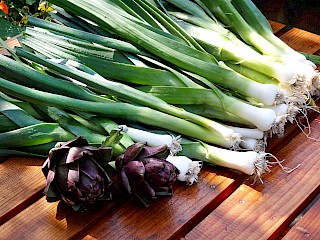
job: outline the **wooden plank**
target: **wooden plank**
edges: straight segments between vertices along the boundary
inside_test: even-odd
[[[291,240],[310,239],[318,239],[320,235],[320,222],[315,220],[319,219],[320,213],[320,198],[307,212],[293,227],[282,239],[283,240]]]
[[[181,185],[176,188],[173,196],[159,199],[153,202],[151,206],[147,208],[141,208],[137,207],[131,202],[127,203],[111,216],[107,216],[99,226],[90,231],[84,239],[88,239],[89,236],[100,239],[177,239],[182,236],[198,222],[206,216],[210,212],[227,196],[236,188],[242,178],[242,174],[224,169],[220,168],[207,167],[202,172],[198,183],[193,186],[189,186]]]
[[[289,174],[279,169],[279,166],[273,166],[271,174],[264,174],[264,185],[255,186],[247,185],[243,185],[238,189],[226,200],[197,226],[186,235],[186,239],[274,239],[283,231],[296,216],[320,190],[320,165],[319,156],[320,152],[319,143],[306,138],[304,134],[301,133],[277,153],[279,159],[286,159],[285,166],[291,168],[301,164],[296,170]],[[313,135],[316,139],[320,139],[320,130],[318,121],[314,121],[311,125],[313,131]],[[320,221],[319,215],[314,221]]]
[[[0,226],[1,235],[0,239],[20,240],[23,239],[41,240],[46,239],[55,240],[75,238],[73,239],[80,239],[76,236],[89,227],[91,227],[107,212],[111,212],[117,210],[117,205],[114,201],[109,204],[103,205],[98,205],[95,209],[91,209],[91,211],[81,212],[74,212],[72,209],[61,202],[48,203],[44,197],[43,197],[14,217],[14,218]]]
[[[286,26],[286,25],[275,21],[269,20],[268,20],[272,28],[274,33],[276,33],[285,28]]]
[[[20,44],[18,40],[18,37],[20,36],[16,36],[16,37],[11,38],[5,41],[9,47],[13,49],[16,46],[20,46]],[[2,48],[0,48],[0,54],[1,54],[9,56],[10,54],[6,49]]]
[[[154,237],[164,239],[172,236],[183,235],[221,202],[236,189],[243,180],[244,175],[236,171],[228,170],[217,167],[205,167],[200,176],[199,183],[192,186],[187,186],[181,183],[176,184],[175,188],[175,192],[173,196],[159,198],[153,201],[150,207],[146,208],[137,205],[132,202],[116,201],[109,204],[105,204],[101,209],[84,213],[75,213],[68,208],[60,208],[57,203],[50,204],[41,199],[1,226],[0,231],[5,239],[44,239],[47,235],[52,239],[62,239],[94,236],[101,239],[107,238],[110,239],[133,239],[142,239]],[[62,222],[54,216],[64,212],[67,222]],[[87,229],[97,224],[97,220],[100,226],[96,227],[88,234]],[[16,229],[14,234],[12,229]]]
[[[43,159],[27,158],[11,158],[13,159],[7,160],[0,164],[0,225],[15,215],[20,211],[30,204],[42,195],[42,190],[45,185],[45,179],[43,175],[41,170],[41,166],[43,162]]]
[[[297,28],[293,28],[287,32],[282,35],[281,35],[280,39],[281,39],[285,42],[291,47],[297,51],[302,51],[308,53],[312,53],[312,54],[320,50],[320,35],[317,35]]]

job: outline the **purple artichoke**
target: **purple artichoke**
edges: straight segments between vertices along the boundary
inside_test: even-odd
[[[153,147],[146,146],[146,143],[138,142],[127,148],[127,150],[116,159],[117,180],[119,187],[129,194],[133,194],[138,200],[146,206],[148,206],[150,200],[160,195],[172,195],[172,185],[176,180],[179,173],[176,167],[165,159],[168,155],[170,151],[166,144]]]
[[[55,147],[50,150],[48,157],[43,165],[42,169],[46,179],[46,186],[44,192],[48,202],[54,202],[62,199],[75,210],[83,210],[88,206],[101,200],[107,200],[111,198],[110,186],[112,182],[107,173],[107,163],[111,160],[112,149],[108,147],[104,147],[98,148],[90,146],[86,140],[80,136],[75,139],[67,142],[58,143]]]

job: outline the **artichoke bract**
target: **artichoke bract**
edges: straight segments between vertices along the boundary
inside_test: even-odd
[[[164,159],[169,155],[170,151],[167,145],[152,146],[154,147],[147,146],[145,142],[139,142],[128,147],[124,153],[119,156],[116,160],[117,181],[120,188],[122,188],[127,194],[132,194],[145,206],[149,205],[150,200],[160,195],[172,195],[173,193],[172,186],[177,179],[179,171],[173,164]]]
[[[87,141],[83,137],[78,137],[70,141],[58,143],[49,152],[48,157],[42,166],[42,170],[46,178],[46,186],[44,190],[45,195],[48,202],[52,202],[62,200],[72,207],[75,211],[80,210],[84,210],[89,206],[101,200],[107,200],[111,199],[111,194],[110,187],[112,182],[107,172],[107,167],[112,155],[112,148],[108,147],[103,147],[97,148],[89,145]]]

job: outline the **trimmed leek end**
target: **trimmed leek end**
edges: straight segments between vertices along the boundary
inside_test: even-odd
[[[202,167],[202,162],[200,161],[193,161],[187,157],[185,156],[168,156],[166,160],[173,164],[179,171],[180,172],[177,179],[180,181],[183,181],[187,183],[187,185],[191,185],[196,182],[198,181],[198,174],[199,174]]]
[[[238,127],[228,126],[236,132],[240,134],[242,137],[243,138],[261,139],[264,137],[264,132],[261,130],[257,128],[248,128]]]
[[[261,140],[249,138],[243,138],[243,140],[240,144],[240,145],[243,149],[244,150],[248,150],[258,152],[264,152],[267,144],[266,141],[266,136],[264,136],[264,139],[259,139]]]
[[[313,78],[312,83],[312,87],[311,94],[314,95],[320,95],[320,73],[316,73],[318,74]]]
[[[258,145],[259,141],[258,139],[248,138],[243,138],[242,142],[240,143],[240,147],[244,149],[245,150],[252,150],[252,151],[256,149]]]
[[[207,154],[206,159],[210,162],[217,165],[229,168],[238,170],[246,174],[250,175],[254,175],[260,178],[260,176],[264,173],[267,168],[266,158],[264,152],[247,151],[245,152],[238,152],[207,145]]]

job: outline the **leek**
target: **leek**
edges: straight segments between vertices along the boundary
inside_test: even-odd
[[[238,170],[244,173],[249,175],[253,175],[258,178],[261,178],[261,175],[265,172],[267,168],[266,153],[262,152],[248,151],[242,152],[238,152],[220,148],[203,143],[202,142],[182,141],[181,143],[182,147],[182,151],[179,152],[179,155],[187,156],[192,158],[212,164]]]
[[[296,51],[291,48],[281,40],[273,34],[273,31],[267,19],[251,0],[232,0],[232,4],[237,10],[249,25],[262,36],[275,46],[281,51],[288,55],[299,60],[305,60],[305,57]]]
[[[251,123],[263,131],[269,130],[274,124],[276,119],[276,115],[273,110],[265,108],[259,108],[246,103],[233,97],[227,95],[217,89],[213,90],[196,88],[185,88],[169,87],[156,86],[152,87],[139,88],[158,97],[169,103],[174,104],[207,104],[215,107],[216,108],[220,108],[227,112],[235,115]],[[188,96],[187,98],[184,96]]]
[[[42,64],[73,78],[81,82],[99,90],[99,91],[125,99],[131,102],[141,104],[164,112],[182,118],[186,119],[209,129],[213,132],[217,131],[221,135],[226,137],[224,138],[236,138],[235,133],[231,130],[211,120],[188,112],[170,105],[158,98],[123,84],[111,81],[104,78],[82,65],[71,61],[66,61],[66,64],[70,64],[73,68],[52,62],[20,49],[15,50],[18,55],[25,57],[38,63]],[[78,70],[74,67],[87,70],[89,73]]]
[[[136,66],[131,63],[128,63],[124,61],[120,61],[112,56],[116,56],[119,51],[108,48],[97,47],[93,44],[88,44],[82,41],[78,41],[74,44],[74,39],[52,34],[46,34],[37,32],[27,27],[25,37],[22,41],[23,45],[30,47],[36,52],[48,58],[65,58],[82,63],[91,68],[104,77],[114,79],[123,82],[146,85],[159,85],[186,86],[191,85],[195,86],[196,84],[184,77],[183,79],[175,73],[173,69],[168,68],[168,70],[159,69],[143,66]],[[96,54],[102,51],[110,51],[113,55],[108,59],[94,56],[89,52],[86,54],[83,53],[89,48],[95,50]],[[43,42],[47,42],[44,46]],[[154,78],[155,74],[158,78]]]
[[[119,125],[118,128],[122,131],[126,133],[133,141],[138,142],[146,142],[148,146],[156,146],[166,144],[169,148],[171,153],[174,155],[180,151],[181,151],[181,146],[179,142],[180,137],[174,137],[173,135],[165,134],[158,134],[147,131],[145,131],[138,129],[126,126],[127,125]]]
[[[234,71],[221,68],[213,57],[203,51],[199,51],[188,46],[162,32],[142,23],[128,19],[112,11],[113,7],[107,2],[97,0],[89,4],[85,1],[81,1],[81,5],[78,5],[76,0],[71,0],[67,1],[54,1],[55,4],[63,6],[83,16],[88,17],[102,27],[110,29],[133,43],[138,45],[153,53],[155,55],[181,68],[204,77],[211,81],[224,87],[233,89],[247,96],[259,99],[263,92],[272,90],[265,90],[266,86],[254,82],[242,76],[237,75]],[[273,91],[277,92],[277,88],[273,85]]]
[[[296,73],[291,81],[297,84],[299,89],[296,91],[301,91],[305,94],[310,91],[312,93],[318,91],[317,86],[319,79],[319,73],[314,71],[315,65],[309,63],[311,62],[299,61],[305,57],[301,55],[302,54],[289,52],[288,54],[287,47],[284,53],[283,46],[275,45],[267,39],[270,34],[270,28],[268,31],[265,23],[260,24],[258,23],[253,24],[252,18],[262,20],[256,16],[243,17],[233,5],[233,1],[218,0],[214,1],[202,0],[203,3],[222,21],[233,31],[240,35],[243,40],[248,44],[253,46],[259,50],[263,54],[275,58],[275,61],[280,61],[289,68],[296,69]],[[250,23],[257,28],[260,28],[259,32],[263,33],[263,36],[256,31],[254,27],[250,26]],[[249,11],[245,11],[244,16],[251,14],[253,13]],[[246,8],[247,10],[251,9],[249,2]],[[237,7],[243,4],[238,2]],[[249,20],[248,24],[245,19]],[[269,35],[265,33],[269,31]],[[255,26],[260,25],[259,27]]]
[[[260,178],[260,177],[265,170],[267,166],[264,152],[246,151],[248,152],[238,152],[220,148],[209,145],[205,143],[191,141],[183,138],[180,142],[181,147],[178,152],[174,152],[180,156],[183,156],[195,159],[209,163],[238,170],[250,175],[254,175]],[[127,132],[127,134],[137,142],[155,142],[160,141],[165,144],[171,144],[174,138],[170,135],[164,134],[151,133],[147,131],[142,130],[133,128],[127,128],[121,125],[121,129]],[[171,157],[168,161],[179,161],[179,158],[175,159]],[[160,140],[164,138],[164,141]]]
[[[9,118],[2,114],[0,114],[0,120],[1,124],[0,129],[0,133],[10,131],[18,128],[19,126],[12,122]]]
[[[76,99],[52,93],[44,92],[19,85],[4,79],[0,77],[0,87],[5,93],[13,95],[21,99],[35,103],[40,102],[52,106],[60,107],[64,109],[74,110],[98,114],[107,117],[118,118],[146,124],[153,126],[167,129],[173,131],[208,142],[220,145],[228,148],[237,145],[239,140],[239,136],[234,134],[233,130],[229,129],[227,133],[229,136],[222,132],[215,132],[180,118],[164,113],[145,107],[125,103],[115,102],[93,102]]]
[[[20,147],[38,145],[52,142],[56,142],[67,141],[74,138],[75,136],[61,128],[59,124],[55,123],[41,123],[16,129],[8,132],[0,133],[0,140],[1,144],[0,148]]]

